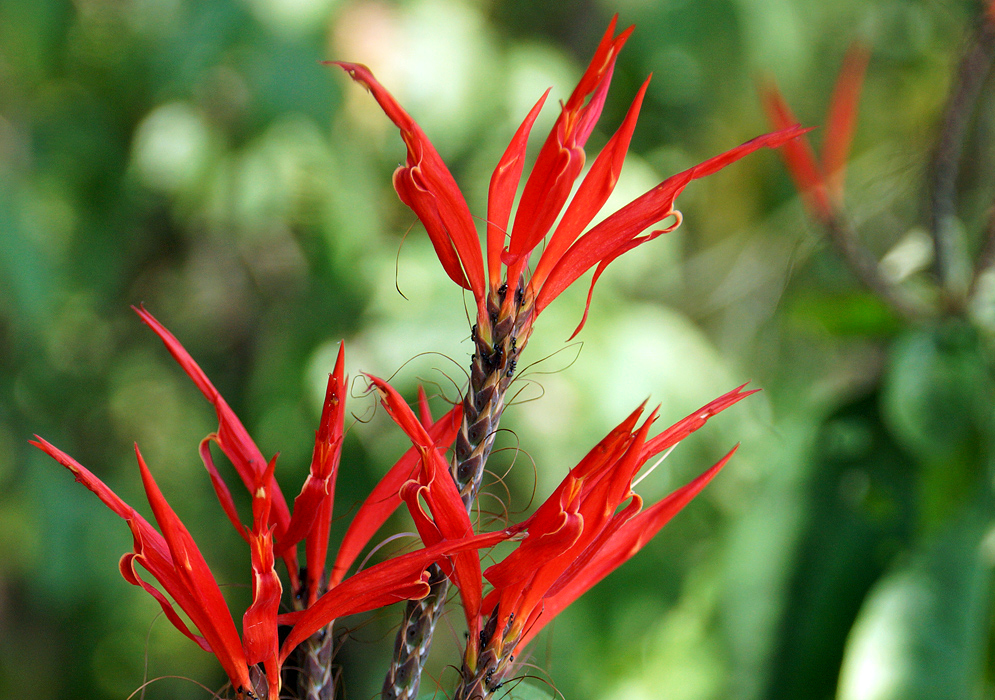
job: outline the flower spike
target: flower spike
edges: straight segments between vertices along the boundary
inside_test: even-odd
[[[477,307],[476,333],[487,356],[500,346],[504,362],[526,345],[535,317],[583,273],[595,267],[595,282],[611,260],[675,228],[682,222],[673,201],[690,182],[711,174],[762,147],[778,148],[805,133],[786,116],[778,122],[780,131],[757,138],[672,177],[593,228],[586,230],[607,200],[617,182],[649,82],[642,85],[621,125],[606,145],[570,199],[586,160],[584,147],[601,114],[618,56],[634,28],[630,27],[616,35],[617,16],[610,23],[580,81],[564,103],[524,185],[511,228],[507,228],[522,172],[528,135],[546,99],[547,91],[529,112],[496,167],[489,186],[486,234],[486,274],[483,269],[483,254],[468,207],[453,178],[425,134],[364,65],[336,62],[355,80],[368,88],[389,119],[399,128],[408,151],[407,163],[395,172],[394,185],[402,201],[414,211],[424,225],[447,275],[463,288],[472,290]],[[531,257],[541,249],[533,274],[526,274]],[[642,233],[669,218],[673,222],[658,230]],[[517,341],[514,349],[508,346],[511,337]]]
[[[280,697],[283,665],[297,646],[307,641],[311,649],[334,640],[327,627],[335,618],[426,595],[429,586],[422,577],[426,567],[437,562],[450,565],[479,609],[481,573],[476,548],[492,545],[508,537],[503,532],[475,536],[459,497],[443,466],[441,479],[431,457],[451,445],[460,417],[460,406],[432,424],[424,393],[421,399],[423,425],[406,406],[402,421],[407,431],[419,434],[420,446],[409,451],[382,480],[352,521],[332,571],[326,574],[325,565],[334,494],[344,432],[345,398],[344,352],[341,347],[329,380],[308,476],[294,503],[293,514],[278,515],[287,507],[274,477],[276,457],[266,463],[241,422],[176,338],[143,309],[136,309],[144,322],[154,329],[176,360],[216,408],[220,428],[201,443],[200,452],[223,511],[249,546],[253,600],[243,615],[241,639],[219,587],[194,540],[161,493],[136,444],[135,450],[145,491],[158,525],[158,531],[100,480],[71,457],[38,436],[32,443],[64,466],[132,529],[134,549],[122,557],[119,567],[125,580],[146,590],[158,602],[167,618],[180,632],[217,657],[240,699]],[[400,505],[405,486],[420,479],[428,487],[427,499],[434,521],[448,523],[425,538],[430,546],[383,562],[351,576],[344,574],[383,522]],[[209,442],[216,441],[234,465],[252,498],[251,526],[241,522],[230,490],[213,464]],[[287,564],[295,613],[279,614],[284,588],[275,568],[279,557]],[[303,539],[306,553],[307,573],[296,569],[296,548]],[[279,625],[294,625],[281,646]],[[159,585],[147,582],[138,571],[143,567]],[[439,491],[438,484],[448,483],[449,491]],[[379,389],[397,396],[385,383]],[[194,632],[178,611],[190,619]]]
[[[637,476],[650,459],[673,447],[715,415],[755,392],[739,387],[709,403],[651,439],[648,432],[658,416],[654,410],[639,423],[646,405],[637,408],[586,455],[528,519],[503,531],[509,538],[520,541],[516,549],[501,561],[483,571],[493,588],[480,605],[480,635],[468,637],[461,682],[455,696],[459,700],[489,697],[511,670],[514,658],[559,612],[641,549],[668,522],[710,482],[735,452],[735,448],[710,469],[657,503],[644,509],[642,498],[631,489]]]

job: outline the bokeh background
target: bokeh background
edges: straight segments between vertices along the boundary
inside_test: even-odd
[[[518,123],[546,87],[554,92],[534,134],[541,139],[614,13],[637,28],[621,57],[591,154],[611,135],[645,75],[654,75],[612,209],[677,171],[767,130],[755,86],[773,76],[805,124],[821,125],[842,55],[854,39],[870,46],[871,59],[848,177],[847,204],[861,235],[891,278],[929,296],[931,244],[925,226],[925,183],[937,125],[980,5],[966,0],[565,0],[543,4],[518,0],[0,0],[0,697],[124,699],[150,678],[146,698],[205,699],[221,685],[218,664],[161,620],[153,600],[121,579],[115,563],[131,544],[126,526],[26,440],[36,432],[77,457],[136,507],[145,508],[132,447],[136,441],[240,612],[248,596],[247,555],[221,514],[196,453],[197,442],[216,426],[212,410],[128,306],[143,303],[181,339],[244,421],[265,454],[280,453],[278,478],[293,495],[306,475],[325,377],[344,338],[348,372],[387,375],[410,397],[425,382],[438,412],[457,396],[471,352],[465,299],[445,276],[413,214],[396,201],[389,175],[405,155],[398,134],[364,91],[318,61],[337,58],[368,63],[432,137],[478,215],[484,215],[488,176]],[[969,313],[910,324],[861,287],[806,214],[778,155],[767,150],[691,187],[679,200],[684,226],[616,262],[600,283],[581,342],[565,342],[581,316],[586,287],[564,295],[544,314],[520,367],[520,395],[505,415],[494,472],[481,508],[520,519],[603,434],[649,396],[668,424],[746,380],[765,390],[708,424],[639,487],[646,500],[659,498],[742,441],[726,471],[642,553],[566,612],[533,646],[533,696],[621,700],[992,698],[992,421],[992,299],[981,294]],[[357,382],[339,484],[336,528],[399,454],[405,442]],[[992,197],[995,105],[987,85],[972,126],[960,188],[964,260],[972,260]],[[390,611],[342,623],[353,631],[341,655],[349,699],[372,698],[378,693],[398,614]],[[451,691],[462,633],[456,605],[440,628],[424,692]],[[409,526],[399,517],[384,535]]]

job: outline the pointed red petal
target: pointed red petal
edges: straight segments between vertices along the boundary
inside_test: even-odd
[[[848,50],[831,98],[825,137],[823,143],[822,171],[826,178],[826,186],[831,197],[838,202],[842,200],[844,177],[855,125],[859,100],[863,82],[870,56],[869,50],[861,44],[854,44]]]
[[[514,136],[494,171],[489,185],[487,227],[487,257],[489,284],[492,291],[498,289],[501,283],[501,255],[508,232],[508,225],[510,214],[524,167],[526,148],[531,129],[549,94],[551,87],[542,96],[528,114]]]
[[[400,491],[404,483],[417,477],[420,470],[421,455],[418,448],[412,446],[383,477],[358,510],[342,540],[330,579],[330,586],[342,581],[346,572],[375,533],[402,502]],[[451,445],[459,429],[462,412],[462,404],[458,404],[427,431],[438,450],[445,450]]]
[[[279,555],[306,537],[311,544],[307,561],[308,575],[316,581],[322,576],[329,534],[327,528],[315,529],[316,522],[322,512],[324,502],[333,500],[344,431],[345,402],[343,393],[346,381],[344,374],[344,345],[340,345],[334,372],[329,376],[319,427],[317,431],[310,470],[300,493],[295,500],[292,518],[286,532],[280,541],[277,550]]]
[[[173,357],[214,407],[218,416],[219,428],[213,438],[231,462],[248,490],[253,490],[258,474],[266,470],[267,462],[241,422],[201,369],[175,337],[144,308],[132,307],[142,320],[157,334]],[[272,479],[269,487],[272,491],[274,504],[272,516],[279,536],[286,528],[290,518],[288,507],[276,481]],[[215,479],[215,471],[212,475],[212,483]]]
[[[560,114],[540,152],[523,191],[516,216],[505,262],[509,265],[509,278],[513,280],[524,266],[527,257],[549,231],[562,209],[585,160],[584,146],[601,112],[618,54],[631,33],[631,27],[613,38],[617,18],[613,18],[588,67],[571,96],[563,106]]]
[[[381,402],[395,421],[405,432],[421,453],[423,469],[421,483],[426,487],[422,492],[439,532],[449,541],[457,541],[473,534],[473,528],[459,493],[449,471],[446,461],[402,397],[389,384],[367,374],[381,396]],[[452,578],[459,588],[470,635],[476,634],[482,593],[482,579],[479,559],[476,553],[468,551],[455,556]]]
[[[153,586],[142,579],[136,568],[136,564],[140,564],[153,575],[168,592],[169,588],[157,574],[150,569],[147,558],[136,536],[135,552],[123,555],[119,562],[119,569],[122,576],[128,583],[142,588],[157,601],[169,621],[183,634],[196,643],[203,649],[209,653],[213,653],[211,646],[203,636],[193,633],[176,611],[168,597]]]
[[[230,612],[212,573],[190,534],[163,497],[136,445],[136,453],[143,483],[151,507],[174,562],[176,573],[193,600],[182,607],[208,642],[224,669],[233,680],[247,674],[246,659]]]
[[[423,426],[428,430],[432,426],[434,422],[426,393],[424,389],[423,385],[419,384],[418,389],[418,413],[419,419]]]
[[[218,471],[214,464],[210,449],[210,443],[217,440],[216,434],[211,434],[202,440],[199,447],[199,454],[211,480],[215,492],[224,512],[235,529],[244,538],[248,542],[248,533],[241,522],[230,490]]]
[[[635,238],[648,228],[674,214],[673,206],[676,198],[691,181],[710,175],[753,152],[763,147],[776,148],[804,133],[801,127],[791,128],[757,137],[735,148],[718,155],[671,177],[604,220],[578,239],[553,267],[538,294],[535,305],[537,314],[585,272],[606,259],[612,259],[633,243],[639,244],[646,241]]]
[[[628,497],[631,481],[647,431],[654,418],[650,416],[635,435],[631,431],[642,410],[642,405],[610,433],[573,469],[533,515],[520,526],[509,528],[509,532],[527,531],[527,536],[512,553],[502,561],[488,568],[484,575],[498,592],[500,613],[497,626],[505,625],[515,615],[514,627],[521,629],[535,606],[539,605],[548,590],[571,564],[598,536],[622,501]],[[491,608],[494,602],[490,597],[486,605]]]
[[[607,540],[596,554],[590,557],[586,567],[565,585],[561,585],[556,593],[545,598],[539,613],[533,618],[516,646],[516,655],[558,614],[571,603],[640,550],[663,526],[698,494],[729,460],[736,449],[736,447],[711,468],[688,484],[674,492],[656,504],[628,520]]]
[[[394,185],[402,201],[414,211],[425,226],[434,247],[447,273],[457,284],[472,291],[479,306],[484,297],[484,270],[480,244],[469,209],[449,170],[423,131],[385,88],[379,83],[366,66],[352,63],[331,62],[347,72],[352,79],[366,87],[391,121],[399,128],[408,152],[406,164],[394,173]]]
[[[648,77],[636,95],[622,124],[603,149],[587,174],[542,253],[531,281],[534,289],[539,289],[552,267],[589,224],[601,209],[615,188],[626,156],[644,96],[650,81]]]
[[[760,391],[760,389],[744,391],[747,384],[743,384],[710,402],[660,433],[645,444],[642,457],[643,462],[675,445],[692,433],[704,426],[709,419],[747,397]]]
[[[812,216],[820,220],[824,220],[832,216],[832,208],[827,196],[825,180],[808,140],[799,138],[786,144],[782,151],[782,156],[796,187],[801,194]],[[761,90],[761,98],[770,122],[775,128],[782,129],[797,123],[787,103],[775,84],[770,84]]]
[[[215,653],[212,646],[203,636],[192,633],[165,595],[140,577],[135,567],[137,562],[156,579],[183,610],[197,606],[198,602],[177,574],[175,566],[165,539],[139,513],[129,506],[98,478],[69,455],[36,435],[36,440],[30,442],[44,451],[73,473],[77,480],[93,493],[118,516],[126,520],[134,537],[134,551],[122,557],[118,565],[122,575],[128,583],[141,587],[154,597],[171,623],[182,633],[210,653]],[[240,668],[226,669],[236,674],[229,676],[233,682],[248,681],[247,668],[243,679]]]
[[[261,662],[265,664],[267,675],[270,679],[271,689],[274,682],[279,683],[279,641],[277,620],[282,592],[282,585],[275,569],[275,561],[271,531],[260,533],[253,533],[250,539],[251,548],[252,584],[253,601],[243,616],[243,635],[246,660],[250,666]]]

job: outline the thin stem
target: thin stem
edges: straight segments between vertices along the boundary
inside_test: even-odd
[[[930,229],[935,243],[935,271],[941,288],[955,300],[963,297],[963,290],[950,288],[955,284],[956,260],[956,188],[968,125],[973,114],[983,85],[995,59],[995,30],[990,13],[985,11],[966,54],[960,64],[944,116],[931,170],[930,187]]]
[[[830,216],[821,219],[831,241],[858,279],[903,318],[910,321],[916,321],[930,315],[930,311],[907,294],[898,286],[890,282],[881,272],[877,261],[861,244],[852,223],[842,210],[835,208]]]

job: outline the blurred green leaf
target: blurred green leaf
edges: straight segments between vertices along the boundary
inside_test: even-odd
[[[838,700],[962,700],[989,697],[992,689],[985,687],[986,650],[992,604],[993,562],[991,544],[994,511],[990,492],[968,503],[942,532],[923,541],[908,560],[900,563],[877,584],[862,608],[848,643],[841,673]]]

